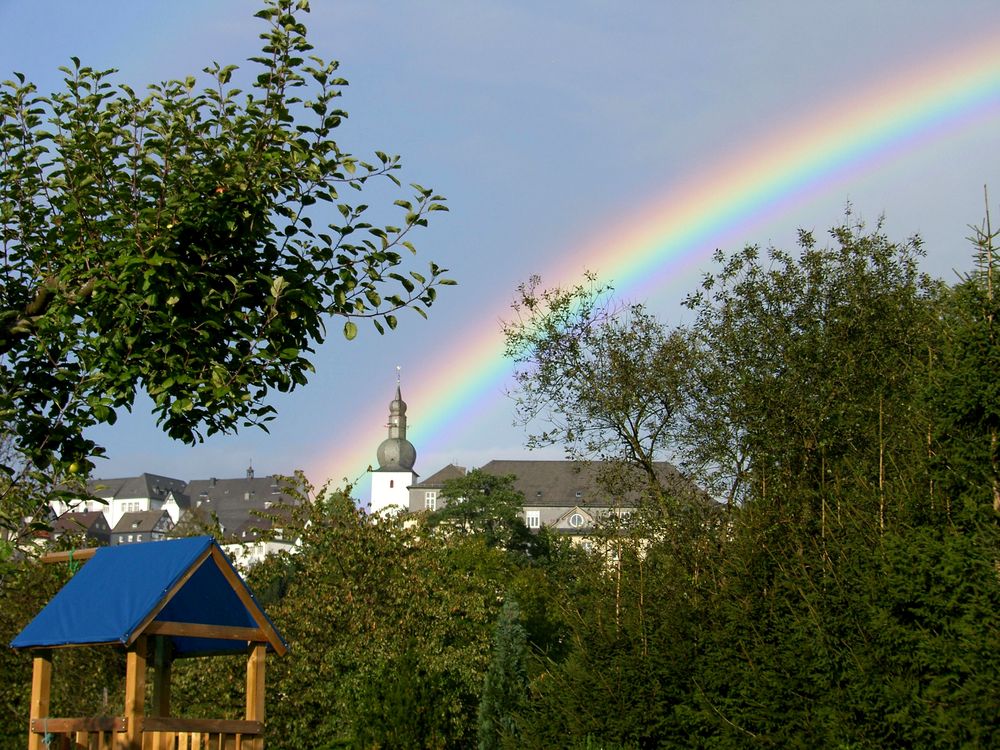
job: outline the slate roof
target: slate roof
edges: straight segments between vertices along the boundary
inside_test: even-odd
[[[86,512],[67,512],[58,517],[52,524],[52,529],[54,536],[82,534],[107,542],[111,531],[107,526],[103,512],[98,510]]]
[[[272,476],[224,479],[193,480],[187,486],[187,494],[190,498],[192,511],[198,511],[195,515],[205,518],[210,518],[212,513],[216,515],[226,534],[230,534],[254,516],[251,511],[263,511],[275,505],[295,504],[294,498],[281,491],[277,478]]]
[[[515,475],[514,486],[525,495],[525,507],[563,507],[582,506],[595,508],[612,507],[637,503],[639,499],[638,492],[627,492],[618,497],[613,497],[600,486],[599,475],[604,467],[600,462],[578,462],[562,460],[493,460],[481,467],[481,471],[495,475]],[[658,465],[666,478],[680,478],[679,472],[669,463],[661,461]]]
[[[422,481],[411,485],[411,488],[422,489],[438,489],[442,487],[446,481],[464,477],[468,471],[464,468],[453,464],[449,464]]]
[[[128,645],[157,622],[260,628],[270,646],[282,654],[288,647],[212,537],[203,536],[183,539],[100,548],[9,645],[16,649],[103,644]],[[184,636],[166,636],[171,640],[175,655],[179,657],[222,652],[245,652],[246,641]]]
[[[161,520],[166,515],[169,520],[169,514],[161,510],[155,511],[141,511],[124,513],[112,531],[113,534],[132,533],[149,533],[154,531]]]
[[[172,492],[177,496],[183,495],[187,484],[184,480],[154,474],[144,473],[138,476],[131,477],[104,479],[93,479],[88,481],[87,486],[88,491],[94,496],[106,499],[139,498],[165,499],[168,492]]]

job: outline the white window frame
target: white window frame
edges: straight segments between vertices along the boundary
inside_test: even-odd
[[[571,514],[567,521],[568,524],[571,528],[576,529],[582,528],[585,524],[586,520],[582,514],[578,512],[573,512],[575,513]]]
[[[540,511],[536,510],[530,510],[525,512],[525,524],[528,529],[536,529],[540,528]]]
[[[430,490],[426,491],[425,490],[424,505],[425,510],[432,511],[436,511],[437,507],[437,501],[439,494],[437,490]]]

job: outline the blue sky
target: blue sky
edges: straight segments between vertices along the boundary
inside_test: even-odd
[[[780,125],[888,75],[1000,27],[1000,4],[994,2],[687,2],[576,0],[481,2],[462,0],[315,1],[307,23],[318,55],[339,60],[350,84],[341,103],[351,113],[339,143],[360,157],[378,148],[403,156],[403,178],[431,186],[448,197],[451,212],[437,217],[417,241],[422,257],[448,267],[460,286],[444,290],[428,321],[407,314],[395,333],[382,338],[368,328],[351,344],[333,334],[315,355],[317,374],[306,388],[275,402],[280,414],[269,435],[254,430],[187,448],[159,434],[144,402],[113,427],[94,432],[109,452],[98,474],[117,477],[146,471],[184,478],[241,475],[250,460],[263,474],[305,468],[317,483],[332,459],[326,452],[352,435],[371,444],[372,460],[383,425],[370,422],[371,404],[388,406],[399,364],[404,382],[424,381],[448,366],[446,354],[469,318],[496,326],[520,281],[556,265],[572,268],[575,246],[726,152],[763,137]],[[44,91],[59,85],[58,67],[75,55],[92,67],[115,67],[132,86],[196,73],[212,61],[240,63],[257,50],[256,3],[245,0],[174,0],[158,3],[0,0],[0,76],[21,70]],[[991,118],[817,194],[791,211],[758,224],[746,237],[716,239],[727,250],[737,250],[745,241],[790,247],[799,226],[821,231],[838,221],[848,200],[866,219],[885,214],[888,233],[901,239],[917,232],[926,240],[928,272],[951,279],[969,264],[968,225],[982,220],[984,183],[1000,196],[1000,112]],[[418,470],[425,476],[451,460],[472,467],[493,458],[525,457],[523,431],[511,425],[512,408],[498,388],[473,418],[451,426],[446,443],[418,447]],[[668,323],[681,319],[679,300],[699,282],[695,272],[664,285],[645,301]],[[411,401],[410,420],[432,419]]]

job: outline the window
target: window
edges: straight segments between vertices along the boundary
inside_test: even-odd
[[[136,542],[142,542],[142,534],[137,534],[136,537]]]
[[[573,528],[581,528],[584,524],[584,517],[579,513],[573,513],[568,520],[569,525]]]
[[[425,491],[425,510],[436,511],[437,499],[438,495],[438,491]]]
[[[394,488],[394,480],[390,479],[389,486],[390,489]]]
[[[129,534],[127,538],[128,543],[132,543],[133,541],[133,535],[131,534]]]
[[[536,529],[540,528],[540,511],[535,510],[533,511],[526,511],[525,516],[525,525],[530,529]]]

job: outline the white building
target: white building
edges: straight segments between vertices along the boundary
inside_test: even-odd
[[[406,414],[407,407],[401,396],[400,387],[397,382],[395,398],[390,404],[389,412],[388,437],[377,448],[377,457],[379,468],[372,471],[370,513],[375,513],[404,511],[409,508],[409,487],[415,483],[418,476],[413,469],[416,459],[416,452],[414,446],[406,438],[407,419]]]
[[[164,476],[145,473],[135,477],[90,480],[87,484],[87,491],[92,497],[52,501],[51,508],[57,518],[68,512],[85,512],[102,511],[111,530],[116,527],[124,514],[137,512],[166,511],[175,525],[189,504],[185,493],[186,481]]]

